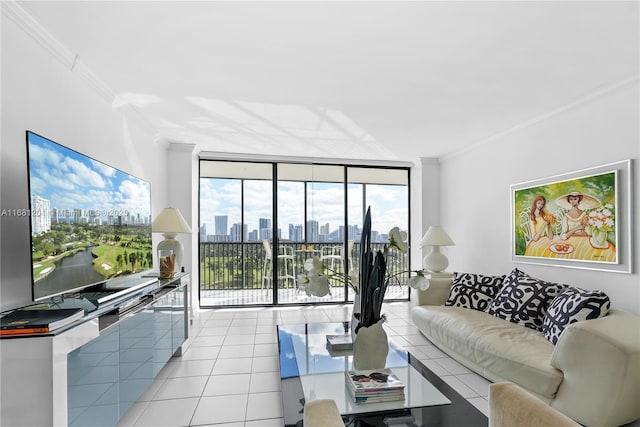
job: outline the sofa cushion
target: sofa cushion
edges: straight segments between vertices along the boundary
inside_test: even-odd
[[[525,327],[541,331],[546,310],[551,302],[566,286],[533,278],[520,270],[514,269],[506,278],[502,289],[489,306],[488,313],[508,321],[521,324]]]
[[[554,347],[539,331],[518,325],[480,311],[448,306],[419,306],[412,309],[412,320],[425,336],[463,364],[492,381],[508,379],[547,399],[553,398],[563,377],[562,372],[552,367],[550,361]]]
[[[461,307],[483,311],[487,310],[491,302],[500,290],[502,286],[505,276],[489,276],[478,274],[455,272],[452,281],[450,293],[448,298],[444,305]]]
[[[542,331],[545,337],[554,344],[556,344],[561,334],[568,325],[579,321],[604,317],[608,312],[610,308],[610,298],[603,292],[598,290],[588,291],[578,288],[568,287],[555,297],[548,308],[544,318]]]

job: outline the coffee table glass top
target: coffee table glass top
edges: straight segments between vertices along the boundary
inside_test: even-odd
[[[344,372],[352,368],[352,351],[329,352],[326,347],[326,334],[349,333],[349,322],[286,325],[278,326],[280,366],[284,423],[285,427],[302,426],[304,401],[328,398],[335,400],[346,425],[357,427],[419,426],[424,427],[482,427],[488,425],[487,417],[417,359],[391,341],[386,365],[406,383],[405,400],[393,402],[354,404],[346,387]]]
[[[405,400],[360,404],[354,402],[346,387],[344,371],[352,369],[352,351],[336,352],[330,353],[326,346],[326,334],[348,333],[348,324],[340,323],[317,323],[313,324],[283,325],[279,327],[281,378],[299,377],[306,401],[326,398],[335,400],[341,415],[437,405],[444,405],[452,403],[419,372],[408,363],[409,354],[390,341],[386,367],[391,369],[405,384]]]

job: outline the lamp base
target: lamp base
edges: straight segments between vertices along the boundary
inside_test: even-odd
[[[430,273],[441,273],[447,268],[448,264],[448,260],[446,256],[440,251],[439,246],[433,246],[432,252],[425,256],[423,260],[423,265],[426,270]]]
[[[157,249],[158,251],[163,250],[172,250],[176,257],[175,271],[181,271],[182,264],[183,250],[183,246],[181,242],[175,239],[177,233],[162,233],[165,239],[158,244]]]

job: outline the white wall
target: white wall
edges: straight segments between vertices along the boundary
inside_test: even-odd
[[[181,234],[176,237],[184,245],[183,266],[186,272],[191,273],[191,284],[189,289],[191,308],[199,308],[199,222],[199,175],[198,156],[195,145],[189,144],[170,144],[167,155],[170,167],[167,171],[168,185],[168,205],[179,209],[192,230],[192,234]]]
[[[601,289],[611,297],[613,307],[640,313],[640,277],[638,273],[640,254],[640,225],[637,207],[640,200],[640,187],[638,183],[638,171],[640,155],[640,121],[638,80],[604,94],[588,98],[582,102],[523,127],[490,139],[464,152],[453,154],[441,159],[441,222],[457,245],[448,249],[450,264],[449,271],[465,271],[492,274],[505,274],[517,267],[535,277],[590,289]],[[525,264],[512,262],[510,248],[510,185],[618,161],[626,159],[634,159],[635,172],[631,186],[634,199],[633,220],[635,224],[631,237],[634,252],[632,259],[633,274],[627,274]]]
[[[150,131],[140,128],[119,111],[113,109],[111,100],[89,83],[77,70],[72,71],[58,53],[46,48],[6,15],[3,7],[1,42],[1,167],[1,209],[27,209],[29,205],[27,181],[25,130],[31,130],[41,135],[150,182],[152,195],[152,216],[156,215],[166,204],[166,150],[156,144]],[[29,218],[4,216],[0,220],[0,309],[4,310],[31,302],[29,230]]]

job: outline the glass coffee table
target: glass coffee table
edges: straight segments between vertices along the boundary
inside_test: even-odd
[[[302,426],[304,401],[320,399],[334,399],[347,426],[379,426],[480,427],[489,425],[486,416],[409,353],[390,341],[386,367],[391,369],[405,384],[405,399],[386,402],[355,404],[346,387],[344,372],[352,369],[352,351],[330,352],[326,346],[326,335],[349,333],[349,322],[335,323],[319,323],[284,325],[278,325],[280,374],[281,378],[284,422],[285,426]]]

